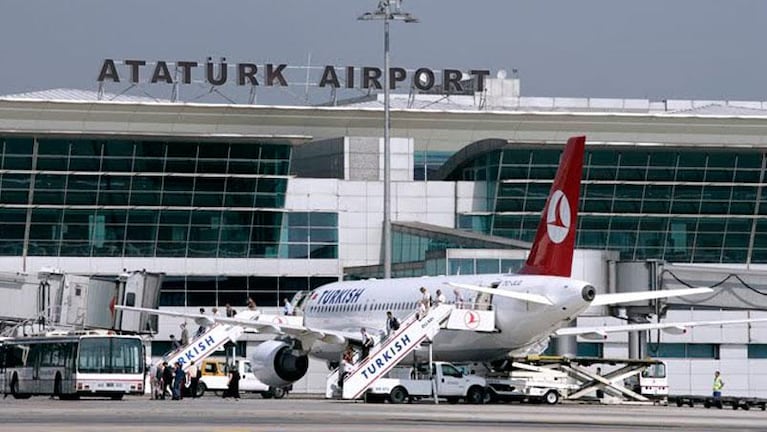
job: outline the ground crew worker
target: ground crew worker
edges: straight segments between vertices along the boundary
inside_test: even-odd
[[[721,391],[724,385],[724,383],[721,377],[720,371],[715,371],[714,379],[712,389],[713,387],[713,396],[715,400],[719,400],[721,397]]]

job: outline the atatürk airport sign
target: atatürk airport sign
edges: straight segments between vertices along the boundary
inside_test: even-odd
[[[283,75],[288,64],[273,64],[237,63],[229,66],[224,58],[216,62],[209,58],[204,64],[193,61],[158,61],[149,63],[145,60],[130,60],[116,61],[112,59],[104,59],[98,77],[98,82],[128,82],[135,84],[143,82],[169,84],[192,84],[193,75],[200,76],[204,74],[205,82],[218,87],[232,81],[241,86],[273,86],[288,87],[288,82]],[[399,67],[391,67],[389,71],[389,86],[392,91],[401,83],[406,83],[408,88],[412,86],[421,91],[431,90],[435,85],[439,85],[443,91],[450,93],[460,93],[466,91],[461,83],[463,76],[462,71],[455,69],[444,69],[436,73],[431,69],[422,66],[409,73],[406,69]],[[383,69],[376,67],[337,66],[325,65],[317,87],[343,88],[382,89]],[[468,73],[476,80],[476,91],[484,90],[484,79],[490,74],[490,70],[470,70]],[[260,73],[261,80],[256,75]]]

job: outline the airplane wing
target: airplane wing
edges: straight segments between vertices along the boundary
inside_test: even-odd
[[[541,295],[537,294],[517,292],[502,290],[474,285],[449,282],[447,284],[451,286],[494,295],[511,298],[519,300],[547,305],[552,305],[553,303],[547,298]]]
[[[610,326],[572,327],[561,328],[555,332],[555,336],[582,336],[591,339],[604,339],[610,333],[661,329],[672,334],[685,334],[688,328],[699,326],[726,325],[762,322],[767,322],[767,318],[751,318],[749,319],[723,320],[713,321],[700,321],[657,323],[651,323],[633,324]]]
[[[641,292],[616,293],[606,294],[597,294],[590,304],[593,306],[599,306],[633,302],[638,301],[655,299],[691,295],[709,293],[713,291],[711,288],[703,287],[697,288],[682,289],[668,290],[661,290]]]
[[[217,323],[235,325],[260,332],[282,335],[286,334],[304,340],[318,340],[326,343],[344,345],[348,340],[361,341],[361,335],[350,332],[314,329],[303,326],[259,320],[262,315],[255,311],[242,311],[232,318],[198,314],[168,311],[153,309],[116,305],[115,308],[127,311],[141,312],[158,315],[192,319],[199,324],[205,324]]]

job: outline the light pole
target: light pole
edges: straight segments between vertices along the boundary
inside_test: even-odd
[[[391,179],[390,116],[390,89],[389,83],[390,79],[389,38],[389,21],[398,20],[408,23],[419,22],[415,17],[401,9],[401,0],[380,0],[376,11],[364,13],[357,20],[383,20],[384,24],[384,75],[383,79],[384,95],[384,221],[383,232],[384,254],[384,278],[389,279],[391,275],[392,242],[391,237]]]

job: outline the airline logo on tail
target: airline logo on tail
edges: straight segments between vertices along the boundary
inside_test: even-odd
[[[543,210],[534,242],[527,260],[520,273],[526,274],[558,276],[569,277],[571,273],[574,248],[575,244],[575,228],[576,224],[585,146],[585,137],[581,136],[569,139],[562,154],[559,167],[551,188],[548,200]]]
[[[570,226],[570,204],[565,194],[560,190],[556,190],[552,196],[547,211],[547,233],[552,242],[559,244],[564,240],[569,232]]]

